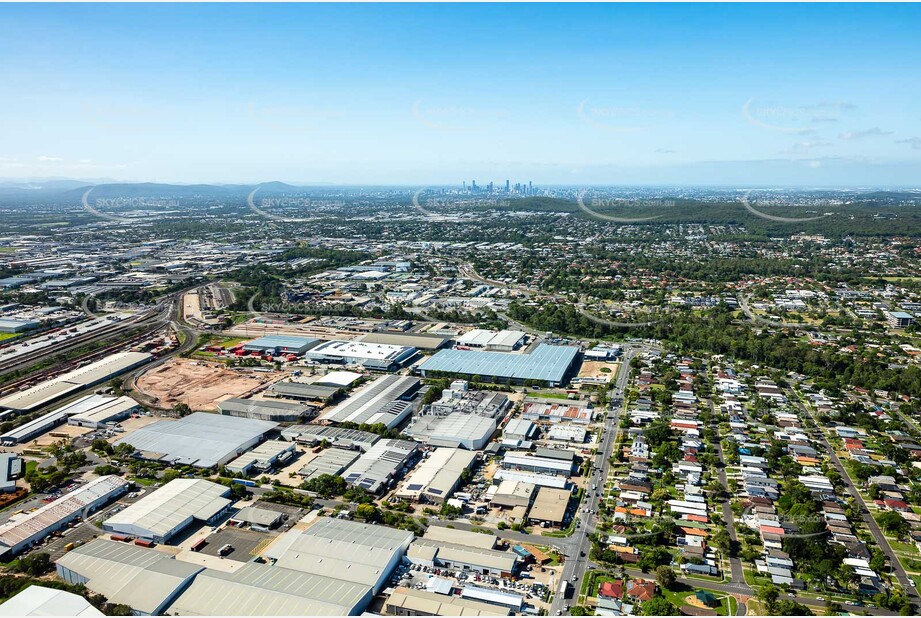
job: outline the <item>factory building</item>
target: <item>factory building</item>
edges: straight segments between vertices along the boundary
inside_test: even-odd
[[[232,398],[219,402],[217,406],[219,411],[222,415],[263,421],[278,422],[295,422],[304,418],[313,416],[319,411],[316,407],[300,403],[271,400]]]
[[[118,397],[96,394],[81,398],[61,410],[68,416],[67,423],[72,425],[96,429],[124,419],[140,409],[140,405],[130,397],[124,396]]]
[[[298,473],[305,482],[323,475],[328,475],[339,476],[353,463],[360,457],[360,453],[354,450],[347,450],[339,448],[329,448],[322,451],[301,468]]]
[[[369,424],[384,423],[389,429],[398,426],[411,414],[412,406],[410,400],[419,388],[421,381],[416,378],[392,375],[394,376],[383,376],[360,388],[346,400],[321,415],[320,420],[333,423],[351,422],[361,424]]]
[[[504,457],[501,465],[503,469],[538,473],[548,475],[569,477],[572,473],[574,469],[574,463],[570,460],[560,459],[522,454],[514,453],[507,453]]]
[[[397,587],[385,602],[384,610],[387,615],[396,616],[505,616],[509,615],[509,609],[481,602],[427,591],[404,587]]]
[[[378,494],[383,490],[390,487],[395,479],[408,469],[418,454],[419,445],[415,442],[391,439],[378,441],[365,453],[360,456],[342,475],[348,483],[359,486],[374,494]]]
[[[427,415],[416,417],[411,426],[406,429],[406,433],[412,436],[416,440],[434,446],[480,450],[489,442],[496,430],[497,424],[495,419],[474,414],[455,413],[444,417]]]
[[[10,395],[0,400],[0,410],[7,409],[23,412],[29,412],[47,405],[64,397],[104,382],[120,374],[135,368],[151,360],[153,356],[147,353],[131,352],[121,352],[41,383],[28,389]]]
[[[438,530],[435,536],[429,538],[428,534],[412,543],[407,553],[407,558],[410,562],[424,566],[462,570],[500,577],[510,577],[515,573],[519,557],[514,552],[506,552],[472,544],[472,538],[468,535],[478,533],[464,533],[460,535],[453,535],[451,529]],[[484,535],[484,542],[494,541],[495,537]]]
[[[0,492],[8,493],[16,491],[16,482],[22,475],[24,471],[23,459],[14,453],[0,453]]]
[[[136,455],[144,459],[179,465],[189,465],[201,468],[207,468],[226,463],[250,449],[261,441],[266,434],[277,427],[277,423],[198,412],[177,420],[163,420],[140,428],[117,440],[114,445],[129,444],[136,449]]]
[[[431,334],[409,333],[385,332],[373,332],[360,337],[360,341],[366,343],[392,345],[404,347],[411,347],[420,350],[434,351],[443,347],[448,343],[449,338],[445,336]]]
[[[101,617],[105,615],[93,606],[81,595],[35,584],[31,584],[20,592],[0,605],[0,616],[68,616],[81,618]]]
[[[331,426],[309,424],[305,425],[294,425],[284,428],[281,432],[281,438],[311,447],[321,444],[325,441],[337,449],[368,451],[380,438],[377,434],[359,430],[342,428]]]
[[[500,383],[523,384],[534,382],[553,387],[565,384],[578,367],[580,348],[569,346],[556,346],[541,343],[533,352],[528,354],[450,349],[439,351],[420,365],[417,370],[425,377],[454,376],[470,379],[476,375],[482,380]]]
[[[450,388],[443,390],[441,399],[430,405],[430,414],[445,416],[456,412],[468,414],[476,414],[493,418],[498,418],[504,415],[513,405],[507,395],[497,392],[480,390],[470,391],[467,382],[463,380],[457,380],[451,383]]]
[[[133,536],[160,543],[166,542],[195,522],[210,524],[227,512],[231,505],[230,490],[227,486],[200,479],[174,479],[154,492],[149,494],[103,522],[103,529],[120,534]]]
[[[35,542],[64,527],[78,517],[83,517],[128,491],[128,480],[110,475],[96,478],[72,491],[32,512],[13,517],[0,527],[0,556],[8,560],[10,556],[19,554]]]
[[[314,338],[308,338],[280,335],[271,335],[255,339],[245,344],[242,349],[246,352],[255,352],[275,356],[283,354],[294,354],[298,356],[302,355],[308,350],[320,341]]]
[[[472,452],[454,448],[438,448],[431,452],[408,477],[402,487],[395,495],[401,499],[438,505],[443,504],[453,493],[461,483],[464,472],[472,467],[476,459],[476,454]]]
[[[110,603],[127,605],[132,608],[135,615],[161,615],[167,607],[204,567],[175,559],[167,554],[116,541],[98,539],[65,553],[57,562],[57,575],[65,582],[76,585],[84,585],[93,592],[105,596]]]
[[[526,420],[548,422],[553,423],[566,422],[587,425],[591,423],[593,416],[593,410],[591,404],[575,402],[560,403],[556,402],[546,402],[538,400],[526,400],[522,412],[522,418]]]
[[[296,444],[278,440],[269,440],[226,464],[226,468],[230,473],[250,476],[269,472],[274,468],[290,461],[296,455]]]
[[[413,347],[352,341],[343,341],[335,340],[325,342],[313,348],[306,353],[306,357],[317,362],[330,363],[339,363],[349,365],[358,365],[370,370],[385,371],[395,371],[403,366],[419,352]]]
[[[32,320],[25,320],[6,318],[0,318],[0,333],[5,334],[16,334],[39,328],[41,324],[40,322]]]
[[[481,349],[498,352],[512,352],[520,347],[526,337],[526,333],[522,331],[509,330],[495,331],[479,329],[474,329],[457,338],[456,347],[463,349]]]
[[[266,392],[267,396],[298,401],[310,401],[326,403],[332,400],[342,391],[342,387],[328,386],[291,381],[283,381],[272,384]]]
[[[323,574],[310,574],[276,566],[249,562],[232,572],[207,569],[198,574],[189,586],[166,608],[166,614],[182,616],[263,616],[267,615],[286,616],[313,616],[360,615],[373,598],[371,588],[341,579],[331,570]]]
[[[329,517],[318,518],[306,529],[293,529],[286,532],[267,550],[267,555],[276,560],[276,566],[304,573],[333,576],[369,588],[375,595],[385,587],[393,571],[400,562],[414,538],[412,532],[376,525]]]
[[[534,524],[546,524],[558,527],[563,525],[565,521],[570,499],[572,495],[569,490],[546,487],[540,487],[527,519]]]

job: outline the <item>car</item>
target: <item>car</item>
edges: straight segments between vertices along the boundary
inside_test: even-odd
[[[794,593],[791,592],[786,596],[793,597],[795,598],[796,595]]]
[[[820,596],[815,598],[817,599],[815,600],[820,601],[825,601],[825,598]]]

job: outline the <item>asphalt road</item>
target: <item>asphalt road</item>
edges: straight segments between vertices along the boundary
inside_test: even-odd
[[[874,538],[877,544],[888,560],[893,574],[901,585],[912,603],[917,605],[921,600],[911,581],[891,547],[887,539],[870,513],[867,505],[862,496],[855,486],[848,472],[839,459],[828,439],[824,428],[812,415],[811,411],[803,404],[795,393],[789,390],[786,394],[804,414],[809,415],[819,429],[819,438],[827,450],[829,458],[845,482],[848,493],[852,495],[861,506],[861,513],[864,521]]]
[[[566,582],[571,582],[574,588],[573,603],[577,598],[578,590],[585,572],[593,566],[590,562],[591,541],[590,536],[595,530],[598,506],[610,466],[609,460],[619,432],[619,425],[624,405],[612,406],[605,420],[602,442],[596,454],[592,473],[586,488],[586,495],[577,512],[580,520],[574,534],[567,539],[553,539],[557,541],[569,541],[560,545],[565,546],[567,559],[564,563],[560,581],[556,583],[550,614],[555,615],[562,610],[570,602],[564,598],[563,589]],[[635,348],[627,347],[624,351],[621,367],[614,386],[609,392],[609,401],[622,400],[624,393],[630,374],[630,362],[636,353]],[[591,490],[591,485],[601,485],[598,491]],[[595,513],[582,512],[583,507]]]

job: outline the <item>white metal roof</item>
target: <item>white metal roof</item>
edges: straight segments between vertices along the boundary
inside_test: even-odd
[[[163,420],[140,428],[120,438],[115,445],[126,443],[143,452],[159,455],[159,459],[190,464],[201,467],[209,467],[226,461],[240,452],[242,448],[278,425],[273,422],[198,412],[177,420]]]
[[[112,603],[128,605],[138,611],[150,614],[156,611],[182,587],[188,579],[200,571],[203,567],[171,558],[168,554],[115,541],[98,539],[87,544],[70,551],[57,560],[57,564],[86,578],[87,588],[106,597]]]
[[[231,573],[209,569],[198,575],[190,586],[169,607],[165,613],[173,615],[222,615],[245,616],[276,615],[291,616],[330,615],[348,615],[357,613],[370,597],[370,588],[328,576],[309,574],[285,568],[254,563],[248,563]]]
[[[55,589],[33,584],[20,592],[0,605],[0,616],[75,616],[79,617],[102,616],[105,615],[93,606],[82,596],[62,590]]]
[[[164,538],[168,537],[193,518],[206,521],[228,506],[232,502],[227,497],[230,493],[230,488],[201,479],[175,479],[105,521],[106,527],[117,530],[129,527],[148,531],[149,535],[143,536]]]

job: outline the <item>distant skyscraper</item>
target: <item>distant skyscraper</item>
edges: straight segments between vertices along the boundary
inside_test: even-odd
[[[508,193],[510,192],[510,181],[507,179],[506,181],[505,192]]]

